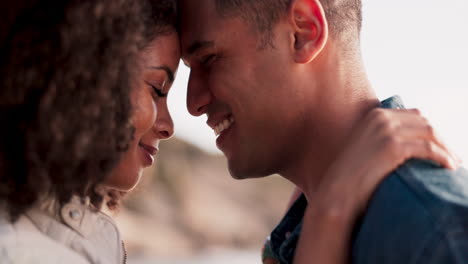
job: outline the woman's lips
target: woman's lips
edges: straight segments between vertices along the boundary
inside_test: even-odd
[[[158,151],[158,149],[154,147],[141,143],[140,142],[140,146],[143,148],[152,156],[156,155]]]
[[[144,159],[143,160],[145,166],[151,166],[154,162],[154,156],[157,154],[158,150],[157,148],[141,143],[139,145],[140,149],[141,148],[143,155]]]

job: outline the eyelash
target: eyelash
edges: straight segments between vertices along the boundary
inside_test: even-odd
[[[201,64],[205,66],[209,66],[209,64],[211,64],[216,58],[217,60],[217,55],[213,54],[209,54],[209,55],[203,57],[201,61]]]
[[[169,95],[162,92],[162,91],[155,86],[148,83],[147,83],[155,92],[158,97],[164,98],[168,96]]]

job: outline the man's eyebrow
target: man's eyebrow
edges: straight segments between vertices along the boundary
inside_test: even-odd
[[[174,74],[172,70],[167,66],[149,66],[151,67],[147,67],[151,69],[162,70],[166,72],[170,82],[172,83],[173,82],[175,78],[174,79]]]
[[[214,46],[214,41],[196,41],[187,48],[186,52],[189,56],[193,54],[202,49],[203,49]]]

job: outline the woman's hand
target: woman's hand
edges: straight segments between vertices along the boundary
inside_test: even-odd
[[[390,173],[409,159],[414,158],[431,160],[449,169],[455,169],[459,166],[460,160],[448,150],[427,120],[422,116],[418,110],[399,110],[378,108],[371,111],[353,130],[344,149],[335,161],[329,168],[318,189],[311,197],[314,201],[334,210],[346,210],[354,216],[361,214],[364,210],[371,195],[379,183]]]
[[[303,190],[312,204],[305,212],[303,228],[295,256],[295,264],[312,263],[346,263],[348,259],[349,245],[349,237],[357,217],[363,213],[372,194],[380,182],[391,172],[411,158],[428,159],[450,169],[456,169],[461,161],[449,151],[436,134],[431,126],[418,110],[405,110],[383,109],[373,109],[354,129],[344,149],[327,171],[317,189],[313,190]]]

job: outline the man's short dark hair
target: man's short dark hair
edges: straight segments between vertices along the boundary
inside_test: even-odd
[[[293,0],[215,0],[217,9],[220,14],[226,16],[240,16],[253,26],[264,36],[262,42],[267,45],[272,43],[272,31],[273,27],[288,10]],[[361,29],[362,19],[362,5],[361,0],[320,0],[325,12],[329,26],[329,30],[331,35],[338,38],[345,33],[354,33],[357,38]]]

